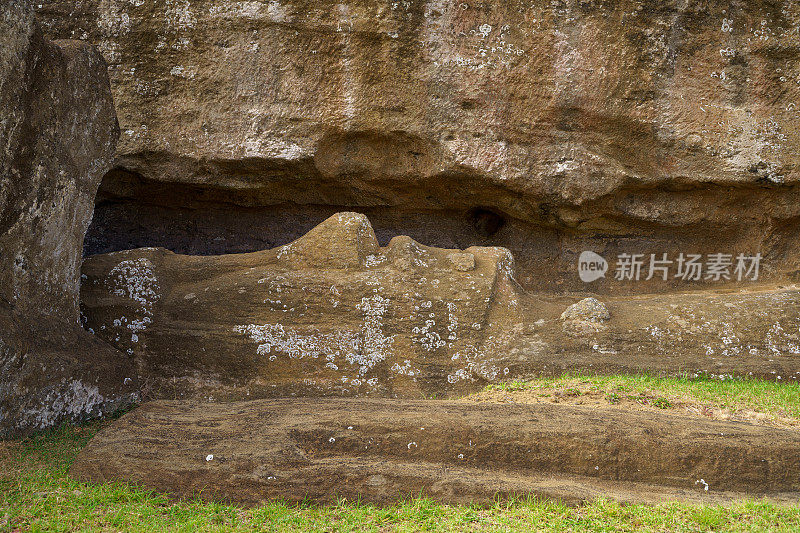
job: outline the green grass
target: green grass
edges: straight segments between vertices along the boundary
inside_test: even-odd
[[[164,495],[119,484],[90,485],[71,480],[66,474],[75,456],[102,424],[97,423],[84,426],[66,426],[23,441],[0,443],[0,531],[350,531],[609,531],[800,531],[800,501],[797,506],[783,506],[761,501],[744,501],[728,506],[709,506],[668,503],[660,505],[622,505],[602,498],[578,507],[568,507],[559,503],[525,498],[482,507],[443,505],[424,498],[410,498],[387,508],[343,501],[331,506],[295,505],[275,501],[253,509],[196,500],[174,502]],[[798,414],[797,386],[752,381],[731,381],[691,380],[625,376],[603,377],[569,376],[492,386],[502,390],[524,390],[548,387],[577,390],[576,383],[583,387],[596,387],[612,397],[657,393],[659,398],[687,394],[713,405],[756,408],[766,411]]]
[[[562,376],[488,385],[485,390],[520,391],[526,390],[553,389],[562,390],[568,395],[575,395],[575,390],[583,389],[603,392],[610,403],[616,403],[622,398],[644,398],[657,397],[651,403],[661,408],[669,408],[674,400],[687,400],[707,406],[733,410],[748,409],[771,415],[800,419],[800,383],[789,383],[773,382],[749,378],[720,380],[703,377],[691,378],[687,377],[669,378],[644,375],[637,376],[629,375],[595,376],[567,374]]]

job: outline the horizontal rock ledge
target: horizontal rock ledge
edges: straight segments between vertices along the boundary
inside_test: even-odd
[[[254,504],[277,497],[291,501],[335,502],[338,497],[381,503],[422,493],[445,502],[487,502],[500,495],[527,493],[574,502],[603,495],[627,502],[654,502],[669,499],[711,502],[730,501],[748,496],[795,502],[800,494],[800,432],[741,423],[721,422],[673,414],[626,412],[610,409],[546,405],[475,404],[457,401],[412,401],[377,399],[279,399],[224,403],[161,401],[147,403],[99,432],[80,453],[70,471],[72,478],[93,482],[124,481],[180,496]]]

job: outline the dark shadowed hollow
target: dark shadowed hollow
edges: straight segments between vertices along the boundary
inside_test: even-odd
[[[776,205],[794,201],[796,186],[723,187],[713,186],[620,191],[600,200],[570,210],[539,198],[510,215],[508,206],[509,190],[483,188],[482,179],[472,176],[446,176],[432,186],[407,186],[397,189],[385,184],[341,182],[327,182],[317,177],[307,179],[258,168],[225,170],[240,180],[243,174],[253,185],[249,187],[150,181],[138,174],[118,167],[106,175],[99,189],[93,218],[84,242],[84,256],[143,247],[162,247],[177,253],[191,255],[216,255],[253,252],[277,247],[296,240],[334,213],[351,210],[367,215],[382,247],[396,235],[407,235],[424,244],[437,247],[463,249],[473,246],[502,246],[514,253],[516,278],[525,289],[547,292],[581,291],[586,288],[577,277],[577,259],[582,250],[592,250],[610,259],[622,253],[667,254],[673,258],[679,253],[763,253],[761,280],[795,280],[800,255],[795,237],[800,221],[797,217],[763,219],[763,212],[750,209],[753,202]],[[628,287],[629,292],[664,292],[708,287],[676,279],[641,281]],[[611,280],[601,279],[591,286],[597,293],[614,292]],[[644,216],[632,207],[638,202],[646,204],[658,217]],[[285,200],[295,188],[303,191],[295,202]],[[699,213],[694,207],[707,201],[707,208]],[[716,285],[735,285],[724,280]]]

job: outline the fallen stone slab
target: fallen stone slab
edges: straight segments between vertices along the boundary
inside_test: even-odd
[[[69,473],[73,478],[91,482],[124,481],[180,496],[254,504],[277,497],[291,501],[333,502],[339,497],[381,503],[422,493],[445,502],[486,502],[496,497],[525,493],[575,502],[603,495],[627,502],[655,502],[669,499],[709,502],[729,501],[748,496],[796,502],[800,495],[800,431],[677,415],[551,405],[477,404],[459,401],[364,399],[315,399],[305,398],[216,403],[165,400],[147,403],[100,431],[79,454]]]

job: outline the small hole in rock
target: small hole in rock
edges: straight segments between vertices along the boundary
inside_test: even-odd
[[[468,215],[470,223],[478,234],[485,237],[492,237],[502,229],[506,222],[504,216],[491,209],[482,207],[478,207],[471,210]]]

